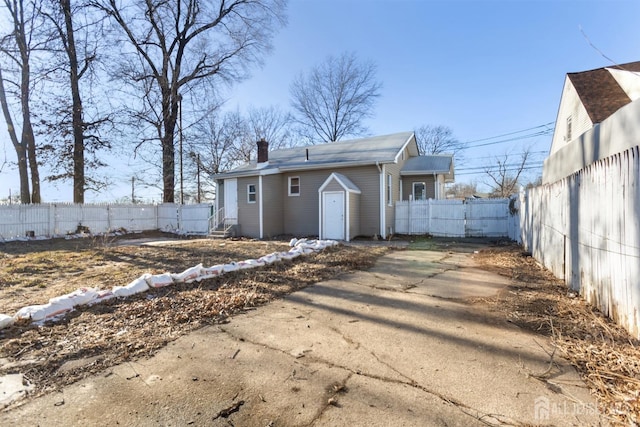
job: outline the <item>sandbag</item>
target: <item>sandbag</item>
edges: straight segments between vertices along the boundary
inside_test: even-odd
[[[139,293],[147,291],[149,288],[146,278],[151,275],[146,274],[131,282],[125,286],[117,286],[113,287],[113,295],[117,297],[127,297]]]
[[[66,300],[63,300],[56,303],[51,303],[40,305],[36,305],[24,307],[17,312],[15,316],[16,319],[29,320],[36,322],[42,321],[67,313],[73,309],[72,303]]]
[[[163,273],[165,274],[153,275],[146,278],[147,282],[149,286],[155,288],[159,288],[171,285],[174,283],[171,273]]]
[[[15,322],[15,318],[4,314],[0,314],[0,329],[2,329],[6,328],[10,326]]]
[[[250,269],[265,265],[263,264],[265,263],[258,260],[252,259],[248,259],[250,260],[241,261],[236,264],[237,265],[239,269]]]
[[[236,271],[239,269],[236,263],[234,262],[227,264],[224,265],[224,273]]]
[[[88,304],[98,296],[97,288],[88,288],[82,287],[73,292],[62,296],[52,298],[48,301],[53,304],[64,304],[71,303],[71,307]]]
[[[216,277],[220,275],[224,274],[224,265],[217,265],[210,267],[206,268],[202,268],[200,278],[199,276],[198,281]]]
[[[171,276],[175,282],[180,283],[190,283],[197,279],[201,275],[201,271],[203,267],[202,264],[197,264],[199,265],[189,268],[181,273],[177,274],[171,274]]]

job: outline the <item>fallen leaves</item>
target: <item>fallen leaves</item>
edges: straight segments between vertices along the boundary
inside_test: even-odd
[[[376,247],[366,251],[347,246],[339,246],[314,254],[252,270],[244,270],[196,283],[153,289],[126,299],[115,299],[89,307],[81,307],[59,322],[49,322],[42,326],[18,324],[0,333],[0,357],[7,362],[0,366],[0,375],[25,362],[19,369],[34,385],[34,396],[56,389],[120,363],[151,356],[170,341],[205,325],[228,322],[228,317],[320,281],[335,277],[352,270],[370,268],[385,249]],[[111,248],[78,247],[79,241],[47,243],[32,246],[34,256],[41,257],[40,251],[51,253],[51,244],[64,253],[64,245],[70,245],[78,251],[93,254],[97,251],[112,260],[108,266],[102,265],[100,275],[77,276],[83,286],[112,287],[111,271],[119,278],[125,274],[134,278],[145,272],[181,271],[196,264],[214,265],[240,259],[252,259],[277,250],[287,249],[287,245],[279,242],[227,242],[195,240],[178,246],[115,246]],[[82,255],[51,264],[51,274],[40,279],[49,281],[46,289],[33,290],[26,301],[24,295],[11,299],[9,286],[0,297],[12,305],[40,303],[50,298],[51,289],[68,268],[75,271],[84,267],[93,272],[92,266],[82,266]],[[16,251],[25,263],[31,252],[25,246]],[[91,363],[67,363],[91,358]],[[67,265],[72,261],[80,264]]]

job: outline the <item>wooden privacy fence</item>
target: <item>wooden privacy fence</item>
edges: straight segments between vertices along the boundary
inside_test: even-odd
[[[212,215],[213,207],[208,204],[182,205],[176,204],[146,205],[88,204],[38,204],[36,205],[10,205],[0,206],[0,240],[10,240],[27,236],[60,236],[75,233],[79,230],[87,230],[92,233],[104,233],[115,230],[122,229],[129,231],[163,230],[186,234],[207,234],[209,230],[208,218]]]
[[[510,208],[514,202],[507,198],[505,199],[435,200],[403,201],[396,202],[395,215],[395,232],[399,234],[429,234],[434,236],[453,237],[508,237],[515,240],[519,240],[519,220],[515,211]]]
[[[520,194],[520,211],[523,246],[539,261],[601,311],[623,326],[635,337],[640,338],[640,151],[638,146],[596,162],[574,174],[555,183],[534,188]]]

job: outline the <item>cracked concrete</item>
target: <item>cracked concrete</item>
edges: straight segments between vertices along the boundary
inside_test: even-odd
[[[528,333],[466,301],[469,297],[493,295],[508,283],[504,278],[476,269],[470,254],[421,251],[395,251],[380,259],[371,271],[354,273],[336,280],[320,283],[232,319],[229,324],[205,328],[177,340],[150,359],[124,364],[0,415],[1,425],[150,425],[323,426],[351,425],[362,426],[519,425],[523,424],[598,425],[596,407],[574,370],[558,357],[550,378],[545,383],[527,374],[548,370],[551,346],[546,339]]]

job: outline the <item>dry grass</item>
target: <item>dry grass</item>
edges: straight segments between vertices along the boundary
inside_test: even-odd
[[[363,251],[353,247],[339,246],[314,254],[256,269],[233,272],[214,279],[156,289],[122,300],[113,300],[89,307],[82,307],[58,322],[50,322],[42,326],[28,324],[16,325],[0,332],[0,375],[21,372],[35,387],[34,396],[53,390],[119,363],[153,355],[157,350],[178,337],[205,325],[223,322],[231,315],[264,303],[319,281],[335,277],[352,270],[370,268],[385,249],[379,248]],[[48,298],[64,294],[81,286],[109,288],[115,285],[123,285],[145,273],[179,272],[200,262],[206,266],[258,257],[277,250],[287,250],[289,246],[281,242],[267,242],[195,240],[169,246],[121,246],[119,242],[86,241],[51,241],[7,244],[0,246],[0,297],[3,313],[12,314],[22,306],[47,302]]]
[[[556,278],[516,245],[510,245],[482,251],[474,257],[484,268],[512,278],[512,285],[497,297],[483,300],[488,303],[494,311],[506,315],[509,321],[519,326],[550,337],[558,350],[576,367],[596,398],[599,406],[614,425],[640,425],[640,351],[637,340],[632,339],[626,331],[605,317],[579,297],[567,290],[563,283]]]

